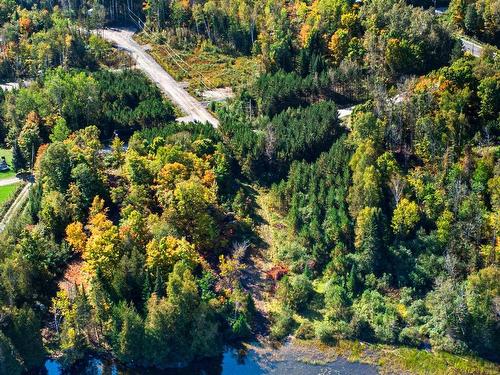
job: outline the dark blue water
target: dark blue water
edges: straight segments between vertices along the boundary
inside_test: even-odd
[[[331,375],[336,374],[369,375],[378,373],[377,368],[373,366],[357,363],[351,363],[342,358],[327,364],[316,365],[300,361],[300,353],[290,349],[290,345],[285,345],[283,348],[258,352],[254,349],[245,350],[227,349],[222,355],[217,358],[193,364],[186,368],[180,369],[158,370],[130,369],[121,367],[114,363],[96,359],[90,359],[80,368],[64,373],[59,363],[53,360],[48,360],[45,365],[48,375],[80,374],[85,375],[234,375],[280,374],[293,375]]]

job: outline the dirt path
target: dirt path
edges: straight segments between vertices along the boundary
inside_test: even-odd
[[[120,48],[130,53],[136,62],[138,67],[154,82],[158,85],[158,86],[187,116],[180,118],[184,121],[198,121],[203,123],[207,122],[216,128],[219,124],[218,120],[205,109],[200,102],[193,97],[148,54],[143,47],[133,40],[134,31],[126,29],[103,29],[98,31],[100,35]]]

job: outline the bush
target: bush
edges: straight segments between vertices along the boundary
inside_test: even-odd
[[[251,331],[250,326],[245,315],[243,314],[239,314],[237,318],[235,320],[231,325],[232,332],[235,337],[242,338],[247,337],[250,335]]]
[[[295,322],[292,316],[292,312],[286,308],[280,312],[275,318],[273,323],[271,327],[270,334],[271,339],[277,340],[281,340],[288,336],[293,329]]]
[[[336,331],[334,325],[330,322],[326,320],[319,322],[316,326],[315,333],[317,338],[322,342],[327,344],[331,344],[335,343],[336,339]]]
[[[350,311],[351,300],[346,290],[343,286],[338,284],[332,280],[328,282],[325,288],[325,294],[324,298],[326,307],[328,310],[327,315],[335,320],[340,319],[347,319],[351,316]]]
[[[422,339],[419,330],[415,327],[406,327],[401,330],[401,331],[397,340],[403,344],[410,346],[418,346],[422,341]]]
[[[308,340],[315,338],[315,332],[313,324],[309,322],[303,322],[298,328],[295,333],[295,337],[299,339]]]
[[[365,336],[372,329],[374,338],[380,341],[390,343],[395,342],[399,332],[399,317],[393,304],[385,297],[376,291],[365,291],[360,299],[354,303],[353,307],[354,315],[355,328],[360,336]],[[367,325],[370,329],[366,332]]]
[[[348,338],[353,337],[353,331],[351,325],[346,321],[341,320],[334,323],[333,323],[335,331],[336,337],[339,338]]]
[[[311,259],[308,249],[303,246],[297,242],[290,242],[280,246],[277,250],[277,256],[279,260],[284,262],[289,266],[291,271],[297,273],[302,273],[305,269],[307,264]]]
[[[305,308],[313,295],[313,289],[312,284],[308,278],[304,275],[293,275],[295,276],[286,277],[282,279],[278,287],[278,296],[282,301],[286,307],[295,311],[299,311]]]

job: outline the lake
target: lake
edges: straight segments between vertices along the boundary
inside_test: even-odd
[[[277,349],[255,346],[243,349],[229,348],[220,356],[216,358],[199,362],[182,369],[152,370],[122,368],[116,364],[98,359],[89,359],[81,369],[74,370],[68,374],[97,375],[201,375],[246,375],[269,374],[304,375],[331,375],[335,374],[364,375],[378,374],[377,367],[359,363],[352,363],[342,358],[330,363],[318,365],[305,361],[301,351],[289,343]],[[45,367],[48,375],[65,375],[57,361],[47,360]],[[307,358],[316,362],[313,354],[311,358],[311,349],[308,349]]]

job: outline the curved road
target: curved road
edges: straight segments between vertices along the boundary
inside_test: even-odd
[[[136,62],[138,67],[149,76],[152,81],[156,83],[161,90],[187,115],[177,120],[182,122],[197,121],[204,123],[207,122],[216,128],[220,122],[212,115],[208,111],[202,104],[193,97],[148,54],[143,47],[133,40],[134,31],[129,29],[101,29],[97,31],[102,37],[118,47],[126,51],[133,57]]]

